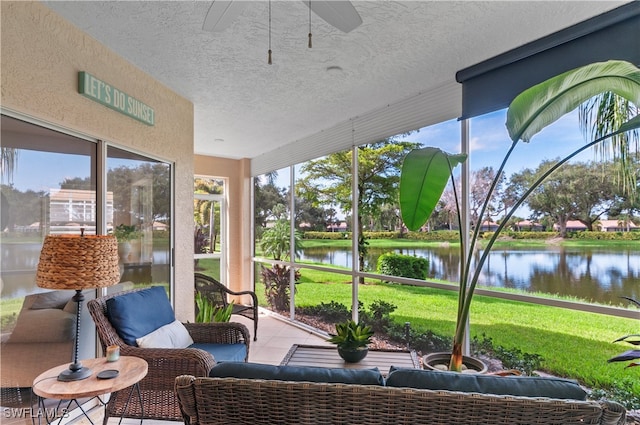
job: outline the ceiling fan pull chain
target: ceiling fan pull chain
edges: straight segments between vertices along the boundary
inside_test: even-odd
[[[308,1],[309,15],[309,25],[308,44],[308,48],[312,48],[312,40],[311,21],[311,0]]]
[[[268,30],[268,42],[269,46],[268,53],[268,64],[270,65],[272,64],[272,60],[271,39],[271,0],[269,0],[268,7],[268,18],[269,20],[268,25],[269,23]]]

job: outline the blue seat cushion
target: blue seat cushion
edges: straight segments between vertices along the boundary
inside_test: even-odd
[[[128,293],[111,298],[106,301],[107,316],[116,331],[126,344],[137,347],[136,339],[144,336],[163,326],[175,321],[175,316],[164,288],[160,286],[155,286],[141,290]]]
[[[229,344],[207,343],[194,343],[187,348],[199,348],[213,355],[216,362],[244,362],[247,355],[246,345],[243,343]]]
[[[586,400],[587,394],[576,381],[562,378],[558,378],[523,376],[508,376],[504,377],[491,375],[469,374],[400,368],[392,367],[386,381],[386,385],[392,387],[404,387],[421,389],[440,390],[481,393],[486,394],[521,396],[532,397],[544,397],[562,399]]]
[[[316,367],[290,366],[280,366],[256,363],[225,363],[218,364],[210,370],[210,377],[271,380],[305,382],[338,383],[369,385],[384,385],[384,379],[377,368],[367,369],[326,368]]]

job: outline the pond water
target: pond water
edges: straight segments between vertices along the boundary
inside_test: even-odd
[[[623,249],[609,250],[591,248],[567,248],[555,246],[550,247],[516,248],[493,248],[483,268],[479,281],[481,286],[513,288],[525,291],[572,296],[586,301],[619,304],[621,296],[640,298],[640,250]],[[392,252],[422,257],[429,259],[429,271],[428,278],[457,282],[459,271],[459,252],[457,248],[445,247],[434,247],[422,249],[378,249],[370,248],[366,261],[367,271],[374,271],[379,256],[387,252]],[[303,250],[302,260],[325,263],[347,268],[351,268],[352,254],[348,249],[320,248],[308,248]]]
[[[2,273],[0,277],[0,287],[2,297],[11,298],[21,297],[38,291],[35,281],[35,275],[39,259],[42,243],[2,243],[0,247],[0,256],[2,263]],[[152,260],[150,264],[135,266],[121,267],[121,280],[139,282],[168,282],[170,278],[170,251],[165,247],[154,247],[152,254]]]

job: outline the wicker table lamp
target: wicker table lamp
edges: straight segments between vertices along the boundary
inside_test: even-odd
[[[76,335],[74,348],[73,361],[57,378],[61,381],[74,381],[88,378],[92,373],[90,369],[82,366],[78,359],[78,350],[81,308],[84,297],[82,290],[92,288],[105,287],[117,284],[120,279],[116,238],[112,236],[84,235],[84,229],[81,229],[81,235],[47,235],[42,248],[36,274],[36,282],[39,287],[50,289],[72,289],[77,291],[72,300],[77,301],[76,324]]]

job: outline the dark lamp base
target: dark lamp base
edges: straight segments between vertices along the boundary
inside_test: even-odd
[[[57,380],[66,382],[86,379],[92,375],[92,371],[88,368],[84,367],[79,368],[81,369],[75,370],[67,369],[62,372],[58,375]]]

